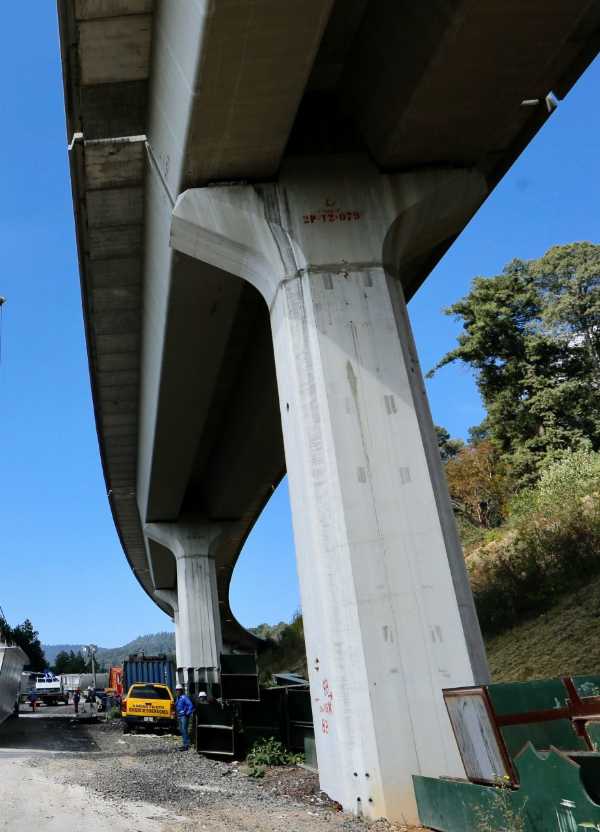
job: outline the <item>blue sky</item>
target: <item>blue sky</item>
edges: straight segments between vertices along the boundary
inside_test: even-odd
[[[0,393],[0,604],[11,624],[30,617],[46,643],[93,641],[104,646],[117,646],[140,634],[171,628],[171,624],[138,587],[120,549],[105,496],[92,411],[82,321],[66,145],[58,40],[54,3],[43,2],[32,15],[27,4],[8,4],[4,12],[5,32],[27,32],[27,50],[19,37],[6,38],[1,55],[3,84],[1,150],[3,161],[3,199],[0,203],[0,295],[5,295]],[[599,242],[598,208],[600,111],[593,105],[600,87],[600,63],[595,62],[499,186],[411,303],[411,315],[424,371],[453,345],[459,326],[440,311],[466,292],[472,276],[495,274],[513,257],[539,257],[550,245],[585,239]],[[232,607],[245,625],[289,619],[299,605],[287,489],[284,482],[273,497],[247,543],[233,579]],[[466,369],[451,366],[428,382],[434,419],[459,437],[483,417],[474,382]]]

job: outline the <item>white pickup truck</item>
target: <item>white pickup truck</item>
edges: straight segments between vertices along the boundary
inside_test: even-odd
[[[64,690],[61,679],[48,672],[44,673],[33,673],[29,675],[29,681],[26,686],[27,690],[22,689],[21,700],[26,702],[31,692],[35,692],[38,702],[42,702],[49,706],[53,706],[61,704],[68,704],[68,691]]]

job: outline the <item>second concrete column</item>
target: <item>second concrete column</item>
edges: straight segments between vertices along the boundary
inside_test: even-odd
[[[222,638],[218,599],[215,563],[213,548],[222,531],[221,527],[213,524],[178,523],[155,523],[146,525],[145,530],[148,536],[170,549],[176,559],[177,579],[177,659],[179,668],[183,669],[185,675],[191,669],[218,670],[222,648]]]

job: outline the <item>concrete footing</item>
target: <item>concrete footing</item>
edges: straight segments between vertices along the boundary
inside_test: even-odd
[[[197,189],[183,194],[174,208],[171,241],[173,248],[252,282],[262,293],[270,309],[301,592],[321,787],[346,808],[373,818],[382,816],[407,823],[418,822],[411,775],[460,776],[464,774],[442,697],[442,688],[487,681],[485,654],[453,519],[404,300],[402,281],[431,250],[456,234],[486,192],[480,177],[468,171],[430,171],[402,176],[380,176],[361,158],[317,161],[304,160],[284,170],[277,185]]]

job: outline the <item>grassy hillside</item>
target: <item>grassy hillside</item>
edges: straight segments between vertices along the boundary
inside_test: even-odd
[[[487,640],[488,659],[494,681],[513,681],[572,674],[600,673],[600,577],[596,577],[585,587],[564,595],[556,604],[540,615],[522,623],[496,637]]]

